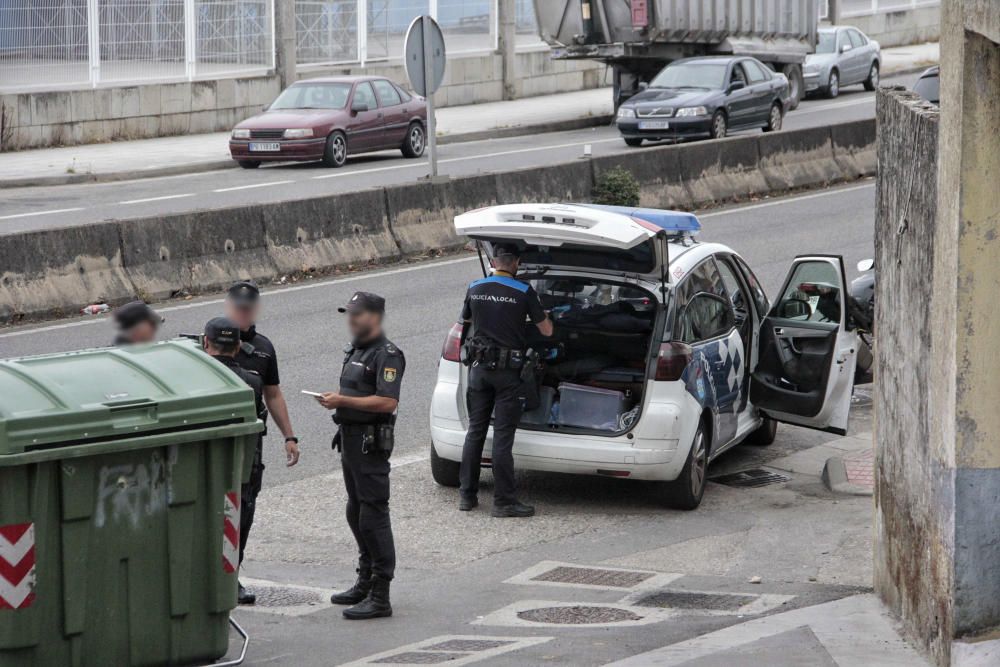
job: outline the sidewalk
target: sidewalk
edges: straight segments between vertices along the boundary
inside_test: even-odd
[[[26,185],[55,185],[80,182],[120,180],[230,168],[235,166],[228,153],[228,132],[180,136],[131,141],[23,151],[0,155],[0,187],[14,187]],[[608,87],[576,92],[526,98],[512,101],[442,108],[437,111],[439,142],[446,143],[540,133],[607,124],[613,111],[611,91]],[[883,49],[882,77],[917,71],[938,61],[938,43]]]

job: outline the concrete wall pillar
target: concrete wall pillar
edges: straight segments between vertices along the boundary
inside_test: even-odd
[[[502,59],[503,100],[513,100],[518,96],[516,62],[516,0],[497,0],[498,24],[498,49]]]
[[[276,0],[274,4],[275,54],[275,70],[283,89],[297,80],[297,36],[295,16],[295,0]]]

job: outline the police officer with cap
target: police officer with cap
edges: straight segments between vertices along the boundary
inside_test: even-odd
[[[462,313],[463,327],[463,360],[469,367],[467,398],[469,421],[460,470],[460,510],[469,511],[477,507],[481,459],[488,428],[493,414],[492,467],[495,484],[492,517],[529,517],[534,515],[534,508],[516,500],[512,450],[517,426],[522,415],[521,372],[526,362],[525,320],[530,320],[545,337],[552,336],[553,327],[533,287],[515,278],[521,257],[515,245],[494,244],[493,249],[493,275],[474,282],[469,286]],[[469,336],[470,325],[474,335]]]
[[[113,346],[120,346],[155,342],[159,328],[163,320],[152,308],[142,301],[134,301],[125,304],[115,309],[112,316],[117,328],[117,333],[113,342]]]
[[[299,459],[299,441],[292,428],[285,399],[281,390],[277,358],[274,346],[268,338],[257,331],[256,324],[260,309],[260,290],[253,281],[239,281],[229,288],[225,302],[225,315],[238,326],[240,343],[235,360],[241,368],[256,373],[261,380],[263,400],[267,410],[263,417],[265,424],[269,412],[284,437],[287,467],[296,465]],[[261,489],[264,469],[262,458],[262,443],[266,430],[259,441],[249,481],[241,490],[240,539],[240,562],[242,562],[254,518],[256,499]],[[238,600],[240,604],[253,604],[256,597],[240,584]]]
[[[225,317],[217,317],[206,323],[202,343],[205,352],[227,367],[253,389],[258,417],[262,419],[266,417],[266,409],[263,402],[263,383],[258,373],[241,368],[236,360],[240,342],[239,329],[235,323]]]
[[[386,337],[382,327],[386,300],[376,294],[357,292],[339,312],[347,314],[352,343],[347,347],[340,378],[340,391],[323,393],[317,400],[325,408],[336,411],[333,420],[340,426],[333,443],[340,449],[344,480],[348,497],[346,512],[348,523],[359,548],[358,579],[352,588],[331,597],[333,604],[354,605],[343,611],[344,618],[358,620],[392,616],[389,591],[395,568],[395,551],[389,511],[389,459],[393,446],[393,432],[405,362],[404,354]]]

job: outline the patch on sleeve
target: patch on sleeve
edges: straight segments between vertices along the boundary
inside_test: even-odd
[[[395,381],[397,377],[397,369],[390,367],[385,367],[383,371],[383,377],[385,381],[391,383]]]

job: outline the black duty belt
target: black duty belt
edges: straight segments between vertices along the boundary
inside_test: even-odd
[[[358,435],[373,435],[378,425],[379,424],[342,424],[338,426],[345,435],[353,436]]]

